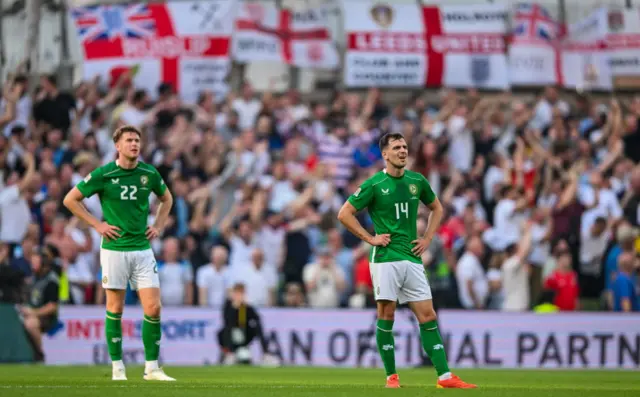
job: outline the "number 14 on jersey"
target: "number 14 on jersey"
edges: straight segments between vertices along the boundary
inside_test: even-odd
[[[404,218],[409,218],[409,209],[408,202],[403,202],[399,203],[395,203],[396,219],[401,219],[401,214],[404,214]]]

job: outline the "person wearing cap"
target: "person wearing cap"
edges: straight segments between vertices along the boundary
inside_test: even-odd
[[[33,253],[30,258],[33,271],[36,277],[35,281],[30,290],[28,296],[29,296],[27,305],[21,306],[20,311],[23,316],[23,324],[33,344],[35,357],[36,361],[44,361],[44,354],[42,348],[42,335],[55,327],[58,321],[59,297],[60,280],[53,268],[54,253],[47,247]]]
[[[245,285],[241,282],[237,282],[231,287],[229,298],[225,303],[223,310],[223,328],[219,331],[217,335],[222,354],[221,359],[226,365],[230,365],[238,363],[251,364],[252,361],[249,346],[254,339],[258,339],[263,353],[263,364],[274,366],[278,364],[278,358],[269,354],[267,341],[265,338],[260,316],[257,310],[251,305],[247,303],[245,291]]]

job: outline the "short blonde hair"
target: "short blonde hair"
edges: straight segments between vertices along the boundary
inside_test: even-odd
[[[130,125],[125,125],[115,130],[112,137],[114,143],[117,143],[124,133],[133,133],[137,134],[140,138],[142,138],[142,134],[140,130],[134,126]]]

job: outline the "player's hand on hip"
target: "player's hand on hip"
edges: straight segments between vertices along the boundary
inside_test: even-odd
[[[109,224],[105,222],[101,222],[96,228],[96,231],[102,236],[110,240],[115,240],[121,236],[118,231],[122,230],[116,226],[109,225]]]
[[[159,237],[160,235],[160,233],[159,229],[153,226],[148,226],[146,232],[146,236],[148,240],[152,240]]]
[[[374,246],[381,246],[386,247],[390,242],[390,234],[379,234],[381,235],[376,235],[371,239],[370,244]]]
[[[423,238],[421,239],[417,239],[413,241],[411,243],[416,245],[412,248],[412,253],[417,256],[421,256],[424,252],[429,246],[431,241]]]

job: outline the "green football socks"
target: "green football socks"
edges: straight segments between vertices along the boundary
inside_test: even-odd
[[[142,336],[145,353],[145,361],[157,361],[159,356],[161,335],[161,325],[160,318],[155,318],[145,315],[144,316],[144,320],[142,326]]]
[[[108,351],[112,361],[118,361],[122,360],[122,330],[121,323],[122,313],[113,313],[108,311],[106,312],[105,329],[105,334],[107,342]]]
[[[437,321],[433,320],[419,325],[422,344],[424,350],[431,360],[439,376],[450,372],[442,339],[438,329]]]
[[[394,320],[383,320],[377,319],[376,337],[377,347],[385,368],[386,374],[388,376],[396,374],[395,360],[393,328]]]

